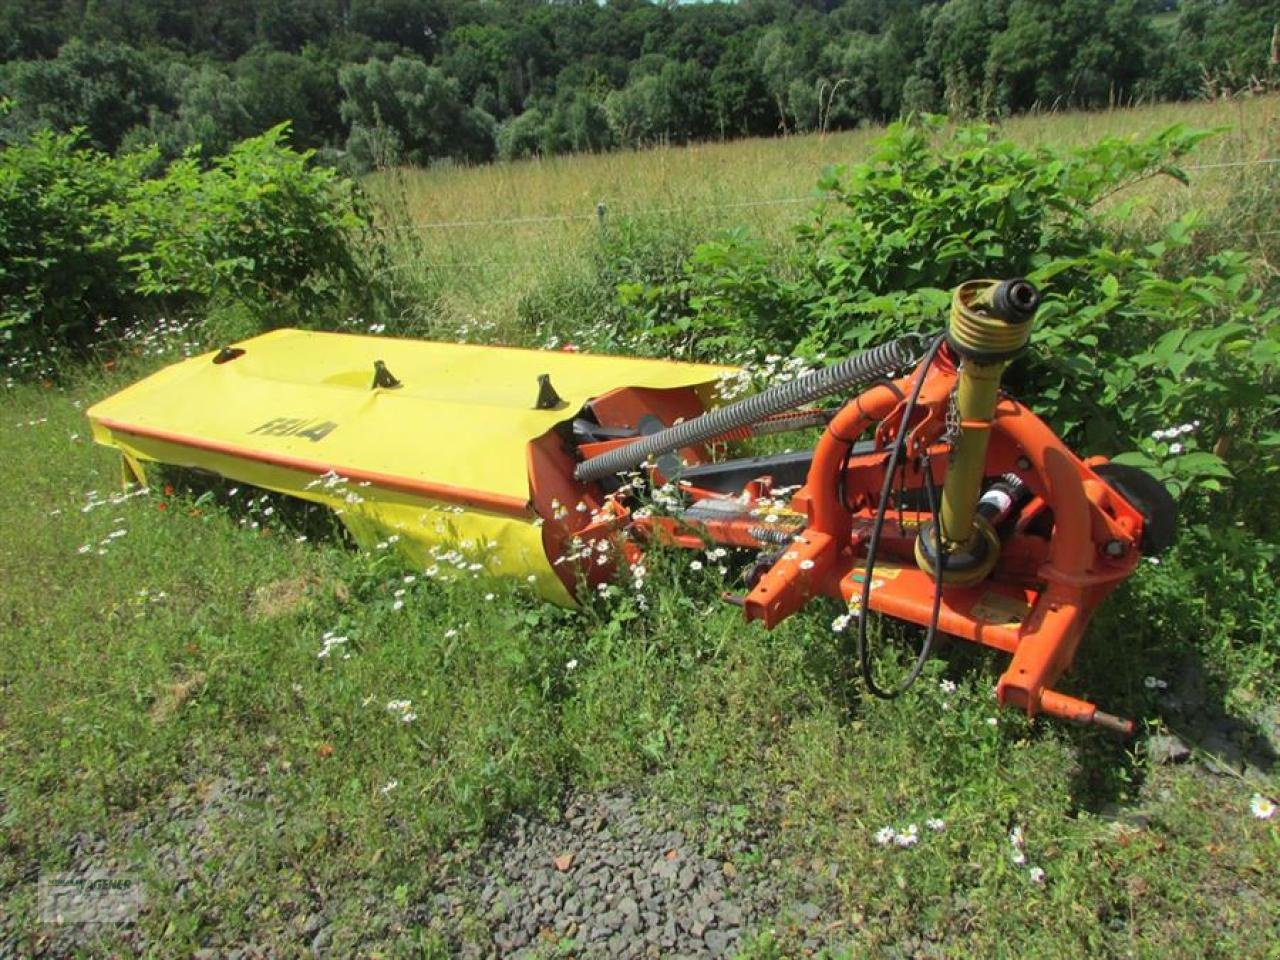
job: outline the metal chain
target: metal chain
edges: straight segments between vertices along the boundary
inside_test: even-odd
[[[961,424],[958,408],[958,380],[957,387],[953,388],[948,397],[948,405],[945,418],[945,429],[939,440],[951,447],[959,436]]]

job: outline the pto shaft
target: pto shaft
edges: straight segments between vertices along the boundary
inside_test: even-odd
[[[947,339],[959,362],[956,406],[960,425],[945,478],[939,519],[924,526],[917,537],[915,553],[920,568],[933,575],[937,568],[935,523],[940,522],[943,551],[943,581],[960,586],[979,582],[990,574],[999,556],[1000,542],[991,524],[976,512],[985,471],[987,449],[1003,371],[1009,362],[1025,349],[1040,296],[1035,287],[1024,279],[969,281],[959,286],[954,293]]]

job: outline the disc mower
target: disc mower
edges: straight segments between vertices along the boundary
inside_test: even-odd
[[[865,684],[874,694],[894,697],[918,677],[939,632],[1006,652],[1012,657],[995,690],[1000,704],[1130,734],[1133,724],[1057,689],[1095,609],[1141,560],[1171,545],[1175,506],[1163,487],[1138,470],[1074,454],[1043,421],[1001,388],[1002,373],[1027,345],[1040,295],[1028,281],[1015,279],[967,281],[954,291],[947,328],[934,337],[906,336],[739,400],[725,402],[723,387],[738,371],[685,363],[279,330],[173,365],[90,409],[95,439],[121,450],[127,479],[145,484],[149,462],[176,465],[329,505],[361,543],[392,540],[412,563],[522,577],[551,601],[569,605],[580,592],[636,570],[648,546],[751,551],[742,591],[724,598],[769,629],[821,596],[847,609]],[[898,684],[883,687],[872,669],[868,624],[876,616],[918,626],[925,634],[913,666]],[[812,451],[723,459],[722,451],[753,436],[803,429],[821,430]]]

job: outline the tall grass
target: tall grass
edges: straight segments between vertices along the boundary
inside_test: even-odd
[[[468,324],[495,339],[522,342],[533,336],[519,314],[522,297],[545,283],[583,274],[604,230],[622,220],[640,221],[696,241],[730,228],[747,229],[780,243],[817,197],[814,186],[823,167],[862,160],[882,130],[869,128],[856,131],[537,159],[475,167],[450,166],[385,171],[367,182],[400,251],[397,280],[403,288],[430,298],[433,315],[448,326]],[[1078,147],[1108,136],[1147,135],[1175,123],[1223,131],[1196,151],[1188,190],[1167,179],[1149,184],[1134,216],[1162,223],[1193,207],[1212,213],[1224,207],[1248,166],[1218,166],[1280,155],[1280,96],[1227,101],[1166,104],[1088,112],[1026,114],[1004,122],[1003,133],[1020,143]]]

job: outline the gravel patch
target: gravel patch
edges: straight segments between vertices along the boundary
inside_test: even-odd
[[[749,933],[782,918],[800,950],[813,951],[831,944],[832,917],[817,892],[834,878],[834,866],[807,880],[814,900],[798,899],[788,888],[768,827],[744,822],[734,809],[715,805],[692,811],[627,793],[571,797],[557,819],[511,818],[504,832],[478,849],[460,879],[436,895],[432,905],[439,921],[474,912],[487,930],[488,944],[460,944],[463,956],[528,956],[568,948],[579,957],[725,957],[735,955]]]
[[[841,945],[849,934],[828,907],[835,866],[788,863],[770,824],[749,821],[744,808],[711,803],[695,809],[636,792],[571,795],[549,817],[510,816],[495,835],[478,846],[453,848],[434,867],[424,866],[417,900],[397,906],[393,894],[356,869],[334,889],[316,889],[301,897],[284,889],[280,875],[246,872],[251,850],[226,846],[229,822],[251,819],[269,831],[280,832],[289,814],[259,781],[220,777],[177,785],[166,796],[115,821],[110,836],[82,833],[69,838],[67,864],[56,872],[85,879],[129,875],[144,883],[140,922],[36,924],[20,935],[17,920],[31,917],[42,864],[29,863],[16,884],[0,891],[0,957],[141,956],[161,949],[156,909],[198,915],[207,932],[195,957],[211,958],[338,957],[384,952],[427,932],[448,944],[452,955],[470,958],[570,955],[583,958],[732,957],[761,928],[773,926],[797,955]],[[233,884],[249,889],[251,915],[273,918],[253,926],[245,943],[242,922],[227,926],[206,893]]]
[[[40,923],[31,939],[21,938],[13,926],[18,918],[14,904],[21,904],[23,914],[37,910],[34,895],[27,905],[23,894],[33,893],[43,871],[88,882],[96,879],[129,877],[143,883],[142,912],[148,911],[147,883],[158,877],[143,875],[132,852],[139,850],[151,851],[150,868],[171,887],[178,902],[186,901],[189,885],[196,874],[216,873],[221,867],[214,866],[222,853],[216,831],[219,820],[244,817],[247,805],[268,802],[267,791],[255,782],[220,777],[183,787],[142,810],[118,818],[111,840],[99,834],[80,832],[70,837],[67,844],[68,863],[59,869],[35,863],[27,864],[18,887],[0,891],[0,958],[17,957],[121,956],[142,955],[158,945],[147,942],[135,919],[109,923]],[[237,950],[217,956],[258,957],[267,953]],[[263,890],[263,900],[270,899],[270,891]]]

